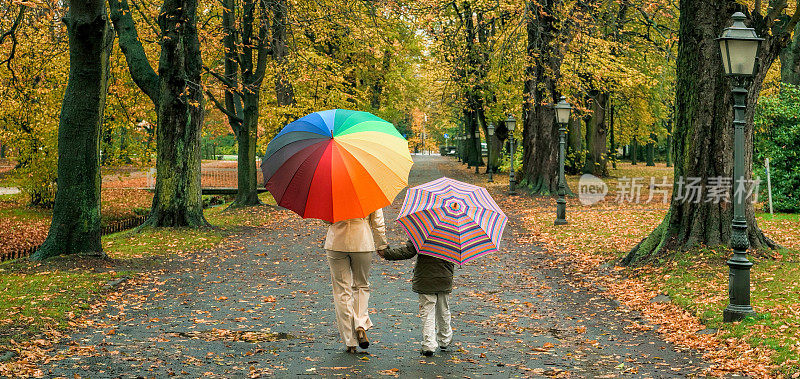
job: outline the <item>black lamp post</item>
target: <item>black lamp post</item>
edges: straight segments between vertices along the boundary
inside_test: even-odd
[[[510,152],[511,156],[510,159],[509,182],[509,194],[513,195],[516,194],[514,186],[515,186],[515,169],[514,165],[515,157],[515,140],[514,133],[516,125],[516,121],[510,113],[507,119],[506,118],[505,124],[508,130],[508,136],[510,144]]]
[[[493,171],[491,162],[492,156],[491,157],[492,147],[492,137],[494,136],[495,128],[494,124],[490,122],[487,128],[488,133],[487,140],[487,163],[486,168],[489,176],[488,178],[488,182],[491,183],[493,182]]]
[[[569,121],[571,110],[571,106],[563,95],[560,100],[554,107],[556,115],[556,119],[559,125],[559,165],[557,211],[557,216],[555,221],[555,225],[564,225],[568,223],[566,219],[566,183],[564,170],[565,150],[565,143],[566,127]]]
[[[729,267],[729,303],[723,313],[723,321],[728,322],[738,321],[755,314],[750,303],[750,270],[752,264],[747,257],[747,251],[749,244],[745,214],[745,201],[743,191],[737,191],[738,186],[745,186],[744,177],[744,130],[746,122],[745,117],[748,92],[746,88],[757,69],[757,57],[762,38],[758,37],[754,29],[745,27],[746,16],[739,11],[731,17],[734,21],[732,26],[725,29],[718,40],[720,45],[725,74],[732,79],[734,104],[734,171],[733,175],[734,193],[734,214],[732,222],[731,243],[734,255],[726,262]]]

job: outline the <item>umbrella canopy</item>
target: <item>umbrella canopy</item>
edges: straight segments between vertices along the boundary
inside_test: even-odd
[[[397,220],[399,221],[419,253],[461,264],[498,250],[504,228],[508,219],[484,188],[444,177],[409,189]]]
[[[264,174],[265,185],[280,206],[291,210],[305,218],[316,218],[331,222],[354,218],[365,217],[374,211],[390,204],[401,190],[407,186],[408,175],[413,162],[408,150],[408,144],[392,124],[366,112],[336,109],[312,113],[285,126],[268,145],[261,167]]]

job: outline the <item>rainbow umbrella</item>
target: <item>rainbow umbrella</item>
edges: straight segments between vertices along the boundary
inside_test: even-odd
[[[315,218],[331,222],[354,218],[365,217],[374,211],[390,204],[401,190],[407,186],[408,174],[413,163],[408,150],[408,143],[398,132],[392,124],[366,112],[336,109],[312,113],[287,125],[269,143],[261,167],[264,174],[265,185],[280,206],[291,210],[305,218]]]
[[[458,264],[462,264],[499,249],[503,231],[508,219],[484,188],[444,177],[409,189],[397,220],[399,221],[419,253],[447,260]]]

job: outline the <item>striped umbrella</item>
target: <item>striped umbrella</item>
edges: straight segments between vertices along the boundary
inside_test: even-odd
[[[484,188],[444,177],[409,189],[397,220],[399,221],[419,253],[447,260],[460,265],[484,255],[498,250],[504,228],[508,219]]]

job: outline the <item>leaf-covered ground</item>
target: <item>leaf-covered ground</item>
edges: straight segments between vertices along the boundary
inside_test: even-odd
[[[165,255],[160,266],[123,284],[121,290],[110,293],[91,311],[73,322],[79,326],[53,344],[36,346],[24,365],[5,364],[5,369],[45,376],[162,377],[168,376],[251,377],[307,374],[330,376],[468,377],[489,376],[615,377],[620,376],[678,377],[707,372],[710,366],[695,353],[663,341],[642,316],[572,277],[572,269],[539,247],[530,237],[518,205],[523,197],[505,198],[498,185],[491,189],[511,218],[506,234],[506,250],[458,268],[452,302],[455,337],[452,350],[426,360],[418,354],[420,334],[416,295],[409,290],[413,261],[391,262],[373,260],[371,312],[375,327],[368,332],[373,344],[365,354],[348,355],[338,340],[332,308],[329,271],[321,247],[326,225],[317,221],[302,220],[290,212],[271,207],[256,207],[237,216],[215,210],[211,223],[234,225],[236,218],[252,226],[225,227],[226,238],[215,249],[196,252],[183,251]],[[412,185],[446,175],[463,180],[484,180],[465,173],[450,158],[419,157],[412,173]],[[386,210],[391,243],[403,243],[402,232],[393,220],[400,206],[400,199]]]
[[[147,170],[139,167],[127,166],[103,167],[103,179],[101,195],[101,210],[102,224],[106,225],[121,220],[148,213],[152,202],[153,193],[140,188],[147,187]],[[0,253],[28,248],[42,244],[49,230],[52,213],[49,209],[27,206],[24,194],[0,195]],[[215,187],[236,187],[236,161],[204,161],[203,185]],[[16,186],[13,174],[13,162],[0,160],[0,186]]]
[[[25,358],[1,365],[2,372],[48,376],[169,376],[253,377],[305,374],[331,376],[447,376],[660,377],[698,375],[796,376],[797,339],[797,255],[792,250],[756,255],[753,273],[753,302],[760,317],[739,324],[721,324],[727,281],[724,250],[702,249],[664,259],[656,265],[633,270],[614,266],[614,262],[653,228],[667,210],[665,204],[603,204],[585,208],[569,198],[568,226],[554,227],[554,199],[506,195],[507,179],[499,174],[488,188],[510,218],[504,252],[458,268],[452,304],[456,339],[453,351],[422,360],[417,352],[419,337],[416,296],[409,290],[412,262],[373,262],[371,309],[375,326],[370,332],[370,354],[347,355],[337,338],[331,302],[328,268],[320,248],[325,226],[270,206],[224,212],[222,207],[207,210],[207,216],[223,235],[191,235],[169,238],[170,233],[106,237],[107,249],[129,261],[125,275],[133,277],[117,291],[91,291],[102,300],[74,302],[85,310],[65,318],[68,330],[46,322],[43,336],[9,346]],[[413,185],[443,175],[486,186],[485,175],[478,176],[449,158],[418,157],[412,176]],[[774,238],[789,248],[796,248],[797,217],[783,215],[761,216],[760,225]],[[620,166],[618,177],[671,171],[664,167]],[[114,275],[95,278],[74,277],[97,287],[121,273],[114,271]],[[401,230],[390,221],[388,231],[392,243],[402,243]],[[41,296],[53,298],[62,284],[56,280]],[[400,202],[387,209],[387,220],[393,220]]]
[[[750,258],[756,264],[751,271],[752,303],[759,316],[752,320],[731,324],[722,324],[722,311],[727,304],[728,269],[725,261],[730,253],[728,249],[701,248],[664,258],[650,265],[635,269],[615,267],[615,263],[661,222],[668,208],[657,194],[648,204],[650,177],[658,184],[665,175],[672,184],[672,169],[660,164],[654,167],[621,163],[606,182],[610,189],[605,201],[593,206],[584,206],[574,197],[568,199],[568,226],[554,226],[555,204],[552,198],[515,197],[501,205],[516,208],[524,215],[529,240],[541,242],[546,250],[570,267],[588,286],[604,288],[606,295],[620,301],[631,309],[642,311],[668,341],[703,352],[705,358],[714,363],[711,373],[719,375],[745,374],[757,377],[777,375],[800,376],[800,314],[796,311],[800,303],[799,238],[800,221],[796,215],[780,215],[758,214],[758,223],[765,233],[788,250],[773,252],[757,252]],[[642,204],[617,201],[620,190],[620,178],[646,178],[641,192]],[[577,193],[578,176],[567,178],[571,188]],[[506,180],[494,186],[508,186]]]
[[[25,206],[22,194],[0,197],[0,253],[36,246],[42,243],[46,237],[50,226],[51,210],[35,207]],[[143,190],[127,189],[102,189],[101,194],[102,203],[101,208],[102,225],[106,225],[115,222],[147,213],[152,201],[152,193]]]
[[[19,260],[0,263],[0,362],[11,358],[7,363],[0,363],[0,376],[42,376],[35,363],[40,363],[53,343],[65,337],[64,332],[93,326],[92,316],[105,309],[106,301],[120,296],[111,288],[122,283],[136,284],[148,281],[149,277],[161,271],[164,263],[176,256],[211,249],[220,244],[225,236],[238,230],[238,226],[224,226],[228,219],[235,218],[243,224],[263,223],[267,216],[264,209],[243,209],[223,214],[221,206],[205,210],[208,220],[222,228],[186,229],[153,229],[131,230],[102,237],[103,245],[109,259],[99,259],[88,257],[58,257],[42,262]],[[271,201],[268,195],[262,197],[265,202]]]

